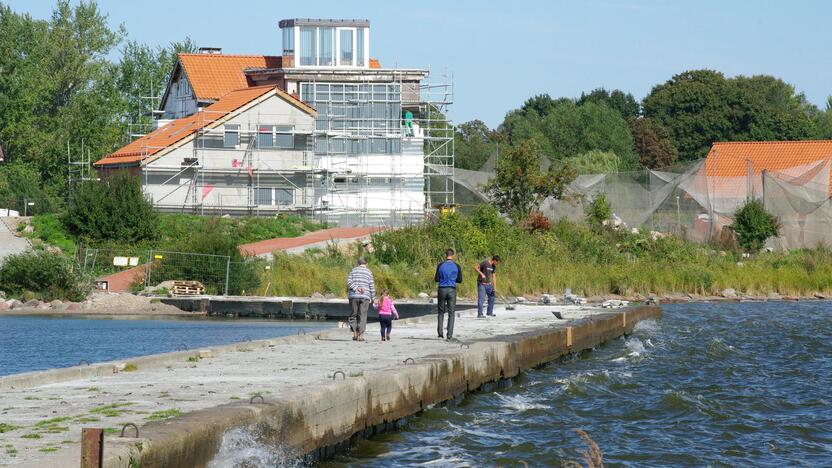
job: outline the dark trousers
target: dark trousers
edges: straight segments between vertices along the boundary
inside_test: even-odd
[[[492,316],[495,302],[495,292],[492,284],[488,283],[478,283],[478,317],[483,317],[483,306],[487,296],[487,315]]]
[[[456,297],[457,293],[456,288],[450,287],[440,287],[438,290],[438,323],[437,330],[439,337],[443,336],[444,314],[447,313],[448,315],[447,334],[445,336],[449,339],[453,336],[453,332],[455,316]]]
[[[360,333],[364,333],[367,321],[367,314],[371,300],[364,298],[351,298],[349,300],[351,308],[351,313],[349,317],[349,323],[351,330]]]
[[[388,315],[379,315],[380,328],[381,332],[381,338],[389,337],[392,329],[392,316]]]

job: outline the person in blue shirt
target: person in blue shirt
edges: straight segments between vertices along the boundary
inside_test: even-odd
[[[434,281],[438,283],[438,323],[437,330],[439,338],[443,338],[444,314],[448,314],[447,334],[446,335],[448,340],[452,339],[454,325],[456,300],[457,294],[456,288],[458,283],[462,283],[462,271],[460,265],[454,261],[455,253],[453,249],[449,248],[445,251],[446,260],[437,265]]]

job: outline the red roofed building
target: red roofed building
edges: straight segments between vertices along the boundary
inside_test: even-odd
[[[113,169],[126,169],[143,174],[146,192],[159,209],[204,212],[258,213],[276,209],[311,211],[333,224],[392,225],[420,221],[433,205],[453,205],[453,127],[445,120],[452,93],[447,85],[422,87],[429,73],[424,69],[384,68],[371,55],[370,29],[368,20],[298,18],[281,20],[282,55],[226,55],[220,49],[204,48],[197,54],[179,54],[163,96],[152,131],[96,162],[95,166],[104,174]],[[425,88],[437,99],[429,98]]]

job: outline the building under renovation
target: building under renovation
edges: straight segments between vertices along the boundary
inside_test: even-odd
[[[368,20],[290,19],[279,21],[282,39],[282,56],[226,55],[218,49],[202,49],[196,54],[180,54],[161,99],[152,130],[94,163],[100,173],[126,169],[142,177],[146,194],[159,210],[197,213],[267,215],[279,212],[299,212],[340,224],[397,225],[422,220],[434,207],[453,205],[453,128],[445,117],[453,97],[450,83],[429,84],[427,69],[384,68],[371,55],[372,47]]]

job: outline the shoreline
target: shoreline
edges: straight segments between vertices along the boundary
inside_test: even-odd
[[[303,317],[259,316],[232,317],[219,314],[213,315],[203,311],[187,311],[159,302],[146,307],[124,309],[115,307],[78,308],[73,310],[35,307],[17,307],[10,309],[0,309],[0,316],[63,317],[94,318],[118,318],[131,319],[177,317],[184,317],[222,319],[242,319],[303,320]],[[718,295],[701,295],[690,293],[679,294],[626,296],[616,295],[593,296],[586,298],[586,305],[599,305],[606,301],[628,301],[630,306],[686,303],[747,302],[778,302],[823,301],[832,300],[832,296],[819,293],[804,296],[786,295],[749,295],[738,293],[734,296],[727,297]],[[236,301],[254,303],[278,303],[284,301],[306,302],[319,299],[312,297],[246,296],[133,296],[157,300],[173,299],[184,300],[199,300],[210,299],[224,301]],[[573,304],[561,301],[549,303],[513,300],[508,304],[515,305],[538,306],[568,306]],[[403,304],[436,307],[436,303],[430,300],[412,299],[405,299],[396,302]],[[328,304],[347,306],[347,298],[329,298],[321,300]],[[458,301],[457,305],[466,308],[476,307],[476,300],[466,299]],[[505,305],[503,301],[498,301],[498,305]],[[313,321],[318,319],[308,318]]]

